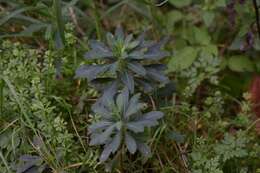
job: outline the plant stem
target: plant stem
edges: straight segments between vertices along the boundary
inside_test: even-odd
[[[0,157],[4,164],[8,172],[8,173],[12,173],[5,158],[4,157],[1,151],[0,152]]]
[[[3,92],[4,86],[4,82],[1,78],[0,81],[0,114],[2,118],[3,112],[3,105],[4,99]]]
[[[124,145],[122,145],[122,147],[120,151],[120,172],[123,173],[124,172],[123,165],[123,159],[124,149]]]
[[[259,13],[258,9],[257,0],[253,0],[253,3],[255,11],[256,23],[258,32],[259,40],[260,38],[260,24],[259,21],[260,23],[259,18]]]

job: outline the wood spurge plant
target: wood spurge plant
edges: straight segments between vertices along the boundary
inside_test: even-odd
[[[103,84],[103,94],[92,107],[95,116],[99,116],[99,120],[90,126],[88,130],[91,135],[90,145],[103,145],[104,149],[100,157],[100,161],[103,162],[107,160],[111,154],[115,155],[111,162],[119,161],[119,156],[126,153],[124,146],[132,155],[138,150],[146,157],[151,155],[150,149],[145,140],[145,128],[158,125],[158,120],[163,117],[163,113],[158,111],[154,111],[142,114],[142,110],[146,106],[139,102],[140,94],[135,94],[135,86],[141,86],[142,91],[149,92],[153,90],[158,84],[162,85],[168,83],[168,79],[164,74],[165,66],[157,62],[170,54],[166,51],[162,51],[162,46],[166,43],[165,39],[158,43],[150,41],[145,41],[144,35],[139,36],[135,41],[132,34],[125,36],[121,27],[117,27],[114,37],[111,33],[107,33],[106,37],[107,45],[99,41],[95,40],[90,41],[91,50],[85,53],[85,59],[90,60],[100,60],[100,64],[94,65],[83,65],[78,68],[76,72],[76,78],[87,78],[90,83],[94,83],[94,87],[99,84],[106,78],[110,78]]]
[[[150,155],[150,149],[142,138],[145,127],[150,127],[158,125],[158,120],[163,117],[163,113],[158,111],[153,111],[143,114],[141,110],[145,107],[143,104],[139,102],[140,93],[130,97],[129,92],[127,88],[124,88],[118,95],[115,89],[117,88],[113,87],[105,92],[102,101],[92,109],[98,115],[100,115],[100,120],[96,123],[92,124],[89,128],[89,133],[91,134],[91,138],[90,145],[103,145],[105,146],[100,158],[101,161],[106,161],[111,153],[116,153],[125,146],[130,153],[133,154],[138,150],[146,157]]]
[[[159,63],[158,61],[164,58],[170,54],[166,51],[162,50],[161,49],[168,39],[164,38],[161,42],[147,41],[144,38],[144,34],[140,35],[135,41],[132,34],[125,36],[121,27],[118,27],[114,36],[110,33],[106,34],[106,44],[96,40],[91,40],[90,43],[91,50],[84,54],[86,60],[96,59],[101,60],[102,64],[92,65],[81,65],[76,72],[76,77],[87,78],[89,82],[96,84],[114,82],[121,83],[127,87],[131,93],[134,93],[135,84],[141,89],[146,92],[150,92],[159,84],[165,84],[168,82],[168,78],[164,75],[165,65]]]

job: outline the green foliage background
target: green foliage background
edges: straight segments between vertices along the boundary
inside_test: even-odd
[[[252,0],[167,0],[163,1],[149,0],[73,0],[69,1],[53,0],[0,0],[0,44],[0,170],[4,173],[22,173],[37,172],[69,173],[104,172],[108,165],[99,162],[99,157],[103,147],[89,146],[88,126],[97,120],[90,107],[100,95],[100,92],[90,86],[87,80],[74,78],[76,69],[82,64],[103,64],[98,60],[84,60],[84,53],[89,50],[89,41],[93,39],[104,41],[107,30],[113,32],[120,24],[128,34],[133,33],[135,37],[146,30],[146,38],[158,41],[165,36],[170,38],[164,48],[171,55],[160,61],[168,67],[165,73],[170,78],[170,84],[162,85],[151,94],[143,94],[142,99],[146,101],[145,111],[160,110],[165,114],[159,125],[147,131],[148,141],[152,154],[150,158],[145,158],[138,154],[133,155],[127,152],[121,160],[120,166],[114,168],[113,172],[127,172],[136,173],[140,172],[189,173],[260,173],[260,140],[254,127],[259,120],[253,111],[250,99],[249,86],[254,76],[259,75],[260,69],[259,52],[260,48],[255,9]]]

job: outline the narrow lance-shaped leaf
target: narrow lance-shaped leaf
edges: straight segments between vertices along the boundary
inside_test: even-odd
[[[134,154],[135,153],[137,149],[137,145],[135,139],[128,133],[126,133],[125,137],[125,141],[128,151],[132,154]]]
[[[102,162],[106,161],[109,157],[111,153],[115,153],[119,147],[121,142],[121,135],[119,131],[113,138],[111,142],[105,145],[105,148],[102,153],[100,157],[100,161]]]
[[[113,125],[112,125],[106,129],[103,133],[99,134],[93,134],[90,142],[90,145],[98,145],[103,144],[109,139],[111,134],[112,134],[115,127],[114,123]]]
[[[91,40],[90,42],[90,46],[92,49],[86,53],[85,53],[84,57],[87,59],[96,59],[112,57],[113,55],[112,53],[107,46],[103,43],[95,40]]]
[[[112,152],[112,148],[111,145],[107,144],[106,146],[105,144],[105,147],[101,154],[99,159],[100,159],[101,162],[103,162],[107,160]]]
[[[101,103],[108,108],[112,108],[110,107],[114,106],[114,97],[117,91],[117,83],[115,82],[111,84],[104,92],[101,98],[100,99]]]
[[[98,130],[102,130],[112,125],[113,123],[114,122],[105,121],[102,121],[98,122],[89,126],[88,131],[90,133],[92,133]]]
[[[123,72],[122,76],[121,74],[121,79],[122,81],[127,87],[131,93],[134,93],[134,80],[132,75],[127,72]]]
[[[77,69],[75,78],[86,78],[90,81],[91,81],[96,78],[97,78],[98,75],[105,72],[109,67],[109,65],[83,65],[81,66]]]
[[[129,130],[134,132],[135,133],[143,132],[144,130],[144,125],[142,123],[136,122],[130,122],[126,124],[126,125],[128,129]]]
[[[142,119],[153,120],[157,120],[162,118],[163,117],[163,113],[159,111],[153,111],[149,112],[143,115]]]
[[[120,109],[120,112],[125,113],[128,105],[129,96],[129,92],[127,88],[125,87],[121,93],[117,96],[117,100],[116,100],[118,108]]]
[[[127,118],[132,115],[136,113],[143,108],[143,104],[138,102],[140,101],[139,100],[140,94],[137,94],[135,95],[130,99],[127,110],[125,114],[125,118]]]
[[[121,132],[117,132],[117,133],[112,140],[111,144],[110,144],[112,148],[112,153],[115,153],[118,149],[121,143],[121,139],[122,137]]]
[[[131,62],[128,64],[128,68],[137,74],[141,76],[145,76],[146,74],[146,69],[139,63],[135,62]]]
[[[159,82],[164,83],[164,84],[169,82],[168,76],[167,78],[165,75],[158,71],[152,68],[146,68],[147,72],[147,76],[152,79]]]

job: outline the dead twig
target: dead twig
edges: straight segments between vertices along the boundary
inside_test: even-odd
[[[260,38],[260,27],[259,14],[257,2],[257,0],[253,0],[253,4],[255,11],[256,23],[258,32],[259,40]]]
[[[77,19],[73,8],[71,7],[69,7],[69,13],[72,20],[72,21],[76,27],[77,32],[81,34],[83,37],[85,35],[84,31],[82,29],[79,25]]]

